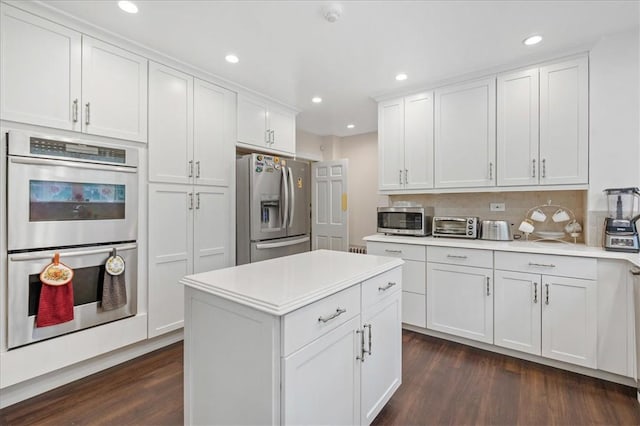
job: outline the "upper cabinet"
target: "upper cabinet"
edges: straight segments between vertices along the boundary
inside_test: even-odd
[[[0,29],[0,47],[1,115],[2,119],[63,129],[80,131],[82,118],[80,109],[81,95],[81,34],[59,25],[3,4]]]
[[[272,104],[264,100],[244,95],[238,95],[237,108],[237,140],[239,145],[271,152],[295,155],[295,113]]]
[[[379,142],[379,190],[416,189],[428,189],[433,188],[433,92],[427,92],[380,103],[378,110]]]
[[[147,59],[99,41],[7,5],[3,5],[1,21],[1,71],[0,76],[2,93],[1,110],[2,119],[67,130],[78,131],[96,135],[146,142],[147,136]]]
[[[586,55],[574,59],[541,67],[503,74],[498,77],[497,95],[498,99],[497,120],[498,186],[588,184],[588,63]]]
[[[496,170],[495,163],[495,77],[444,87],[435,91],[435,184],[437,188],[483,187],[495,185]]]

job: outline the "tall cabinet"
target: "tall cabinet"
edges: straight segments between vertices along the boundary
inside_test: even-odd
[[[232,92],[160,64],[151,63],[149,78],[149,322],[149,337],[155,336],[182,327],[184,322],[183,287],[177,282],[185,275],[231,266],[235,263],[233,193],[235,122],[235,96]]]

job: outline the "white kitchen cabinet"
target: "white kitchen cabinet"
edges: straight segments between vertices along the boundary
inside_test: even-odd
[[[237,105],[237,140],[241,146],[254,147],[264,151],[295,155],[295,113],[258,98],[239,94]]]
[[[229,230],[229,208],[230,200],[228,188],[167,184],[149,184],[149,283],[148,296],[149,304],[148,315],[149,319],[148,332],[150,338],[182,327],[184,322],[183,288],[178,281],[186,275],[230,266],[231,252],[231,236]]]
[[[540,183],[544,185],[567,184],[588,184],[588,107],[588,56],[581,56],[569,60],[540,67]]]
[[[487,343],[493,343],[493,269],[427,262],[427,328]]]
[[[80,108],[81,96],[81,34],[57,24],[3,4],[1,9],[0,32],[0,79],[1,105],[0,114],[3,120],[13,121],[69,130],[81,131],[82,112]]]
[[[483,187],[495,185],[496,180],[496,129],[495,125],[496,103],[496,80],[492,77],[440,88],[435,91],[435,136],[434,140],[435,188]]]
[[[504,74],[497,77],[497,185],[499,186],[537,185],[539,180],[539,124],[538,106],[539,102],[539,72],[538,67]]]
[[[378,140],[379,190],[418,189],[428,189],[433,188],[433,92],[425,92],[419,94],[380,103],[378,115],[379,136]]]
[[[235,153],[234,133],[235,95],[229,91],[168,67],[151,62],[149,72],[149,180],[153,182],[228,186],[234,177]]]
[[[143,142],[147,142],[147,59],[114,46],[83,35],[82,40],[82,84],[83,132],[97,135]]]

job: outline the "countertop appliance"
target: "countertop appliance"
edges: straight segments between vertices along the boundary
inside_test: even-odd
[[[629,271],[633,277],[634,310],[635,312],[635,331],[636,353],[637,371],[640,371],[640,268],[634,268]],[[637,398],[640,403],[640,378],[638,378],[636,382],[637,386]]]
[[[605,220],[604,229],[604,236],[603,240],[605,249],[611,251],[630,252],[635,253],[640,252],[640,241],[636,223],[640,218],[640,214],[638,214],[640,199],[640,190],[636,187],[630,187],[626,188],[612,188],[604,190],[608,198],[608,216]]]
[[[377,232],[388,234],[416,236],[427,236],[431,235],[432,227],[432,220],[434,212],[433,207],[410,206],[408,207],[378,207],[377,212]]]
[[[512,241],[513,237],[511,227],[508,221],[504,220],[482,220],[480,228],[480,239],[484,240],[505,241]]]
[[[236,257],[238,265],[310,251],[310,200],[311,196],[310,166],[308,162],[293,160],[269,155],[253,153],[236,159],[236,183],[237,187],[236,206]]]
[[[445,217],[437,216],[433,218],[432,235],[435,237],[448,237],[474,239],[478,238],[480,229],[478,217]]]

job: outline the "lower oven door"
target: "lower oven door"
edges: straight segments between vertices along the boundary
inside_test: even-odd
[[[41,286],[39,274],[51,261],[56,251],[44,251],[10,254],[8,268],[8,345],[9,349],[131,316],[136,315],[137,305],[137,243],[108,246],[93,246],[88,248],[60,250],[60,261],[74,270],[73,284],[74,300],[74,320],[65,323],[44,327],[35,327],[35,320],[38,309]],[[104,311],[101,306],[103,283],[105,272],[104,266],[114,247],[125,262],[125,270],[121,276],[125,280],[127,303],[122,307],[112,310]]]

